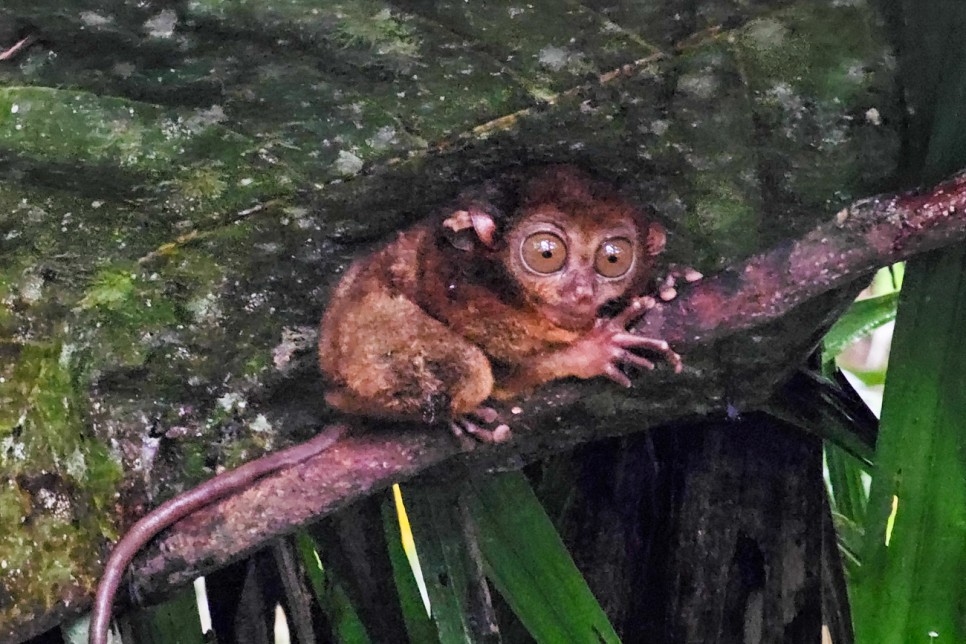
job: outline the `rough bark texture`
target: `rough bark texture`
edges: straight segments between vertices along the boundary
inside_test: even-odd
[[[571,487],[546,492],[571,498],[559,521],[569,548],[625,642],[683,643],[688,642],[819,642],[823,625],[828,623],[838,642],[852,642],[847,600],[833,594],[844,587],[833,541],[832,560],[825,551],[824,531],[816,528],[828,520],[822,476],[821,442],[765,415],[753,414],[740,418],[665,427],[644,435],[580,448],[571,462],[566,458],[551,463],[545,473],[555,483],[554,469],[562,467],[578,473],[564,479]]]
[[[775,422],[750,420],[738,422],[736,427],[719,427],[703,434],[695,452],[687,457],[679,503],[671,512],[672,533],[668,551],[670,556],[667,612],[671,642],[811,642],[820,641],[822,622],[821,589],[822,530],[813,529],[822,524],[824,491],[821,473],[822,453],[819,439],[804,440],[800,434]]]

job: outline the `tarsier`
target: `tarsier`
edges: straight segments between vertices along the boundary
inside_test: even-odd
[[[654,368],[651,361],[634,350],[658,352],[680,371],[681,361],[665,341],[630,333],[626,327],[653,305],[653,298],[641,295],[653,274],[654,258],[665,248],[665,229],[603,184],[570,165],[545,168],[522,185],[506,207],[507,195],[488,187],[462,194],[454,208],[399,234],[396,239],[350,268],[333,294],[321,325],[319,348],[321,369],[328,379],[327,403],[344,412],[397,420],[447,422],[458,433],[464,430],[485,441],[499,441],[509,436],[505,424],[488,431],[477,422],[491,420],[493,411],[481,405],[487,398],[512,398],[558,378],[604,376],[626,387],[632,384],[621,365]],[[624,301],[624,309],[612,318],[601,317],[602,306]]]
[[[633,351],[642,349],[662,355],[679,371],[682,363],[665,341],[636,335],[625,328],[654,304],[650,297],[641,295],[652,276],[654,259],[665,247],[665,229],[610,189],[573,167],[557,166],[543,169],[511,194],[494,184],[463,193],[454,208],[398,234],[396,239],[351,267],[334,292],[320,326],[320,364],[328,383],[327,402],[343,412],[391,419],[444,423],[489,442],[507,439],[510,430],[503,424],[492,430],[479,425],[493,422],[493,411],[483,406],[485,399],[516,397],[557,378],[603,376],[629,387],[631,383],[621,366],[654,367],[649,359]],[[188,514],[250,486],[257,479],[313,456],[335,442],[342,428],[335,427],[310,441],[262,458],[222,474],[165,503],[140,519],[115,547],[103,573],[92,612],[90,643],[106,644],[113,600],[127,565],[149,540]],[[601,307],[614,303],[624,306],[614,317],[601,317]]]

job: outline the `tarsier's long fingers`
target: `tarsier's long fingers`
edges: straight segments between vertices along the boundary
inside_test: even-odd
[[[672,364],[675,373],[680,373],[683,369],[683,363],[680,355],[673,351],[669,350],[663,354],[668,363]]]
[[[609,363],[604,369],[604,376],[626,388],[631,388],[632,383],[629,377],[621,371],[619,367],[613,363]]]
[[[655,368],[654,362],[642,356],[640,356],[629,351],[624,351],[619,358],[620,362],[651,370]]]
[[[495,409],[490,407],[480,406],[469,415],[480,420],[485,424],[491,424],[499,419],[499,412]]]
[[[628,306],[610,321],[621,328],[626,328],[628,324],[644,315],[649,310],[654,307],[656,303],[653,297],[648,296],[644,296],[633,299]]]
[[[667,343],[661,340],[655,340],[655,345],[649,348],[660,353],[668,363],[672,365],[675,373],[680,373],[683,368],[683,363],[680,355],[672,350],[670,348]]]
[[[511,431],[508,425],[504,424],[499,425],[492,430],[486,429],[465,418],[461,418],[450,422],[450,429],[457,438],[463,437],[464,433],[468,434],[481,443],[501,443],[510,439],[511,435]]]
[[[666,341],[660,339],[648,337],[629,332],[622,332],[614,335],[612,340],[624,349],[642,349],[651,351],[661,354],[673,367],[675,372],[679,373],[683,367],[680,356],[672,350]],[[621,329],[642,316],[650,309],[655,306],[655,300],[649,296],[636,298],[622,311],[606,323]],[[625,350],[623,353],[615,357],[617,361],[649,369],[654,369],[654,363],[648,359]],[[630,380],[615,366],[607,369],[605,375],[611,379],[625,386],[630,386]]]
[[[693,283],[703,278],[703,275],[692,267],[676,265],[670,265],[668,268],[668,274],[658,283],[658,293],[661,300],[666,302],[674,299],[677,295],[676,285],[678,280],[681,279],[688,283]]]
[[[680,355],[673,351],[665,340],[643,336],[631,333],[622,333],[614,336],[614,340],[622,346],[626,348],[645,349],[661,354],[669,364],[673,366],[675,373],[679,373],[683,367],[682,361]],[[641,365],[637,362],[631,360],[627,361],[648,368],[653,368],[653,364],[647,361],[652,366]]]
[[[629,333],[620,333],[613,336],[614,341],[626,348],[640,348],[647,349],[662,353],[668,352],[670,348],[667,342],[663,340],[640,335],[627,332]]]

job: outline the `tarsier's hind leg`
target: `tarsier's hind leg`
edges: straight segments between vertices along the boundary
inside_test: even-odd
[[[326,399],[332,406],[349,413],[433,422],[444,421],[473,411],[490,395],[493,385],[492,371],[485,355],[476,347],[427,314],[410,300],[383,290],[367,294],[358,302],[344,303],[337,325],[332,329],[324,325],[320,351],[333,353],[322,358],[331,384]]]

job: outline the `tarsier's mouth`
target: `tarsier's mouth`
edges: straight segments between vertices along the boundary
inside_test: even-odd
[[[561,327],[572,330],[581,330],[592,326],[597,316],[597,308],[591,305],[583,306],[565,302],[555,307],[545,307],[546,317],[550,319],[553,323]]]

